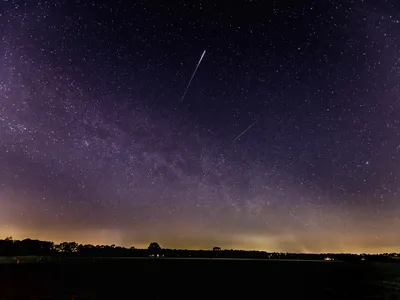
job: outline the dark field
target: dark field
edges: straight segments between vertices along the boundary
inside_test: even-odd
[[[54,263],[29,263],[9,264],[5,263],[0,265],[0,296],[25,297],[29,296],[50,297],[54,299],[89,299],[136,299],[140,298],[155,299],[250,299],[254,297],[265,299],[400,299],[400,264],[349,263],[316,261],[293,261],[206,259],[142,259],[116,258],[112,259],[75,259]],[[26,258],[26,262],[34,260]]]

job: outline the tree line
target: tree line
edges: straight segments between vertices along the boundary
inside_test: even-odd
[[[75,242],[63,242],[58,244],[48,241],[43,241],[31,239],[18,240],[8,237],[0,241],[0,256],[54,256],[97,257],[155,257],[186,258],[225,258],[270,259],[325,260],[354,261],[371,261],[400,262],[400,254],[392,253],[387,253],[378,255],[360,254],[313,254],[291,253],[282,253],[259,251],[228,250],[215,247],[209,250],[195,250],[167,249],[163,248],[156,242],[150,243],[147,249],[138,249],[134,247],[129,248],[112,245],[101,245],[79,244]]]

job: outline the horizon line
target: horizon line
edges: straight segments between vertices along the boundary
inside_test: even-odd
[[[230,251],[253,252],[261,252],[275,254],[277,253],[282,254],[291,254],[314,255],[332,254],[335,255],[375,255],[396,254],[400,255],[400,252],[379,252],[374,253],[370,252],[317,252],[301,252],[279,251],[274,251],[251,249],[246,249],[224,248],[217,246],[213,246],[221,249],[218,251]],[[134,246],[129,247],[116,244],[100,244],[82,243],[75,241],[71,241],[65,240],[61,242],[56,242],[49,240],[43,240],[36,238],[31,238],[27,237],[22,239],[15,239],[11,236],[7,236],[0,239],[1,240],[5,240],[9,237],[13,241],[33,240],[43,242],[48,242],[58,245],[62,243],[75,243],[84,246],[89,245],[97,247],[100,246],[118,247],[130,250],[147,250],[147,248],[136,247]],[[182,248],[164,247],[160,247],[165,250],[188,251],[214,251],[213,247],[209,248]],[[149,245],[154,242],[149,242]]]

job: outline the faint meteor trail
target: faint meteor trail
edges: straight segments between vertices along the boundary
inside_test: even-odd
[[[182,96],[180,102],[182,102],[183,101],[185,96],[192,81],[202,60],[206,52],[206,50],[204,50],[196,67],[186,88],[183,95]]]
[[[233,140],[231,144],[235,143],[235,141],[236,141],[248,131],[259,121],[257,120],[255,121],[242,132]],[[221,161],[216,164],[215,168],[219,167],[223,162],[224,164],[224,160],[219,160]]]
[[[255,122],[254,122],[242,132],[231,142],[233,143],[237,140],[242,136],[255,125],[258,121],[257,119]]]

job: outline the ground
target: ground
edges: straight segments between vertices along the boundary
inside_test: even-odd
[[[139,259],[121,258],[72,259],[56,263],[36,263],[33,258],[21,259],[19,264],[7,263],[0,265],[0,296],[46,296],[61,299],[71,299],[73,295],[77,299],[118,299],[122,294],[126,300],[141,297],[152,299],[180,298],[185,299],[201,299],[250,298],[254,296],[271,299],[400,299],[400,264],[352,263],[325,261],[274,261],[219,259],[157,259],[143,258]]]

